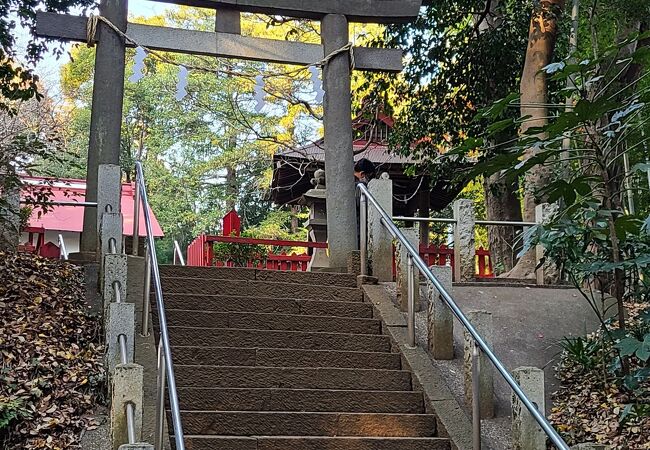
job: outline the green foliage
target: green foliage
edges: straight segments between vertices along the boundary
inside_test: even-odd
[[[575,363],[583,367],[583,369],[587,371],[596,369],[602,362],[603,341],[595,339],[589,339],[581,337],[577,337],[575,338],[565,338],[561,341],[560,345],[564,352],[566,358],[570,358]]]
[[[19,55],[25,61],[30,64],[37,62],[48,48],[48,43],[43,40],[32,39],[27,45],[21,55],[16,47],[16,31],[17,21],[34,35],[36,9],[62,13],[67,12],[74,8],[89,8],[95,4],[95,0],[6,0],[0,3],[0,111],[9,112],[15,112],[15,102],[41,96],[38,92],[38,79],[31,70],[21,67],[17,62]],[[55,51],[60,54],[61,48]]]
[[[14,421],[29,420],[33,413],[25,407],[25,402],[20,399],[6,400],[0,398],[0,433],[7,429],[12,425]],[[1,379],[5,377],[0,377]]]
[[[236,267],[246,267],[248,262],[252,262],[254,266],[261,262],[263,262],[268,251],[267,247],[262,245],[239,244],[227,243],[215,243],[213,247],[215,261],[232,264]]]

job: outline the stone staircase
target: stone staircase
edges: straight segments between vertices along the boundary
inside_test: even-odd
[[[423,393],[414,389],[411,373],[402,366],[400,354],[392,351],[389,337],[382,334],[382,322],[373,316],[373,305],[364,302],[361,290],[356,287],[356,277],[347,274],[276,272],[251,269],[210,268],[162,266],[161,273],[187,450],[417,450],[450,449],[450,441],[436,436],[436,417],[426,411]]]

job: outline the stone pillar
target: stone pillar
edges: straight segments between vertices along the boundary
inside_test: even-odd
[[[368,257],[372,275],[382,282],[389,282],[393,281],[392,265],[393,257],[393,240],[391,235],[381,223],[379,212],[373,206],[368,205]],[[391,218],[393,214],[393,189],[392,180],[388,179],[388,174],[384,173],[380,178],[371,180],[368,185],[369,191]]]
[[[106,304],[115,300],[113,284],[117,281],[120,287],[121,301],[123,302],[127,302],[127,290],[126,286],[127,280],[127,276],[128,256],[125,254],[109,254],[104,257],[104,270],[102,278],[102,283],[101,287]]]
[[[130,403],[134,405],[134,419],[136,440],[141,439],[142,423],[143,383],[143,367],[136,364],[121,364],[116,367],[111,383],[110,422],[110,433],[112,449],[116,450],[128,440],[127,428],[126,404]]]
[[[480,376],[479,380],[480,392],[480,405],[481,419],[490,418],[494,417],[494,393],[493,380],[494,369],[491,363],[482,351],[479,358]],[[467,318],[487,344],[491,349],[492,343],[493,327],[492,314],[486,311],[468,311]],[[464,331],[464,366],[465,396],[468,403],[471,404],[472,400],[472,352],[473,340],[467,331]]]
[[[454,356],[453,337],[453,314],[451,310],[442,299],[438,290],[429,280],[427,280],[428,304],[427,325],[428,323],[428,347],[431,354],[435,359],[452,360]],[[443,286],[444,289],[451,293],[452,285],[452,268],[448,266],[431,266],[430,270],[436,278]]]
[[[396,251],[395,255],[397,268],[397,299],[400,310],[407,311],[408,307],[408,254],[403,245],[398,241],[396,244]],[[419,228],[402,228],[401,231],[409,242],[416,248],[419,244]],[[415,283],[414,294],[415,312],[419,311],[420,300],[419,277],[419,270],[414,266],[414,278],[413,282]]]
[[[546,450],[546,435],[526,408],[516,395],[512,393],[512,441],[514,450]],[[545,416],[545,401],[544,374],[543,370],[533,367],[519,367],[513,371],[513,376],[524,392],[531,401],[537,405],[541,414]]]
[[[314,177],[311,182],[315,187],[306,192],[301,199],[300,203],[309,208],[309,217],[306,223],[310,242],[327,242],[327,222],[326,199],[325,171],[319,169],[315,172]],[[311,260],[308,267],[308,271],[317,271],[324,270],[330,267],[329,257],[325,248],[314,248]]]
[[[99,190],[97,194],[97,221],[99,238],[98,243],[98,248],[94,250],[98,254],[100,265],[100,273],[103,273],[104,256],[109,253],[109,239],[114,238],[116,242],[116,248],[118,253],[122,253],[122,246],[123,234],[121,210],[121,170],[119,166],[108,164],[100,164],[98,171],[98,182]]]
[[[117,254],[123,254],[123,218],[121,213],[104,213],[102,216],[99,235],[100,237],[100,250],[99,254],[102,256],[100,260],[100,274],[102,281],[104,277],[105,267],[104,268],[105,258],[109,253],[111,239],[114,239],[116,244],[115,248]],[[103,289],[103,285],[99,287]]]
[[[216,16],[215,31],[220,32],[234,34],[241,34],[241,19],[240,12],[236,10],[230,9],[218,9],[216,12]]]
[[[124,91],[125,61],[125,44],[123,39],[100,20],[98,24],[99,41],[97,45],[95,61],[90,134],[87,167],[87,184],[85,201],[97,202],[98,190],[98,168],[100,164],[113,164],[119,166],[120,160],[122,114]],[[98,217],[91,207],[85,209],[83,229],[80,242],[80,253],[96,253],[98,245]],[[122,31],[126,31],[128,11],[128,0],[100,0],[99,13]]]
[[[475,279],[475,215],[473,203],[470,199],[458,199],[453,204],[453,214],[456,221],[454,229],[454,274],[456,282],[467,281],[471,281]]]
[[[552,284],[559,280],[560,275],[558,270],[553,263],[549,263],[548,262],[536,270],[536,285]],[[558,210],[558,205],[545,203],[536,206],[535,211],[535,216],[537,224],[546,224]],[[544,247],[541,245],[537,245],[535,250],[536,254],[536,261],[538,262],[542,260],[544,256]]]
[[[356,216],[356,202],[353,170],[354,164],[353,160],[351,102],[350,62],[348,53],[341,53],[331,59],[323,68],[323,83],[325,92],[324,107],[324,133],[326,178],[328,183],[327,196],[327,216],[330,268],[346,269],[348,252],[357,249]],[[321,20],[321,35],[325,55],[329,55],[348,44],[349,40],[348,20],[344,15],[328,14]]]
[[[119,336],[124,334],[126,341],[126,349],[127,353],[126,358],[127,362],[132,362],[134,357],[135,325],[135,305],[132,303],[118,303],[112,302],[107,305],[105,323],[106,345],[107,346],[105,357],[109,375],[121,362],[121,351],[119,343]]]

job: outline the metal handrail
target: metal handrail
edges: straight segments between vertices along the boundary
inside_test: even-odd
[[[142,162],[136,161],[136,180],[140,193],[140,198],[144,215],[146,230],[147,253],[151,262],[151,272],[155,293],[160,329],[159,368],[164,366],[164,370],[159,371],[158,384],[158,398],[163,397],[165,385],[161,380],[160,371],[166,375],[174,434],[176,450],[185,450],[184,439],[180,410],[173,366],[171,348],[163,297],[161,280],[154,241],[153,229],[143,171]],[[162,440],[162,429],[157,429],[155,437],[157,441],[156,449],[161,448]],[[164,404],[159,406],[159,417],[164,414]],[[145,304],[149,304],[149,298],[144,298]],[[158,419],[156,426],[161,427]]]
[[[62,234],[58,234],[58,241],[60,252],[60,259],[67,261],[69,259],[69,255],[66,248],[64,240]]]
[[[128,444],[136,444],[135,417],[135,405],[131,402],[127,402],[125,406],[126,411],[127,431],[127,436]],[[118,334],[118,343],[120,350],[120,364],[129,364],[126,338],[126,334]],[[121,286],[119,281],[115,280],[112,284],[113,292],[114,290],[115,303],[122,303]],[[109,254],[117,254],[117,244],[115,238],[109,238]]]
[[[492,226],[515,226],[528,227],[537,225],[539,224],[535,222],[513,221],[484,220],[483,220],[476,220],[473,222],[477,225]],[[417,217],[396,216],[391,219],[394,221],[419,222],[442,223],[456,224],[457,220],[453,218],[439,218]]]
[[[391,218],[372,195],[364,184],[360,183],[356,185],[361,193],[361,243],[362,275],[367,275],[367,262],[365,261],[367,253],[367,201],[376,209],[380,216],[380,222],[386,228],[393,238],[398,240],[406,250],[410,261],[410,265],[414,264],[435,287],[445,303],[474,340],[473,358],[478,359],[478,352],[482,351],[504,379],[555,446],[562,450],[569,450],[568,446],[537,408],[535,404],[529,399],[502,363],[493,352],[465,315],[445,288],[433,274],[418,252],[394,223]],[[408,322],[409,340],[411,345],[415,344],[415,331],[414,296],[409,294]],[[474,449],[480,449],[480,414],[477,407],[478,395],[474,395],[475,404],[473,409],[474,435]],[[408,279],[409,284],[413,284],[412,275]],[[478,389],[477,382],[474,391]],[[476,437],[477,426],[479,433]]]
[[[98,206],[97,202],[78,201],[45,201],[43,202],[36,202],[35,205],[37,206],[41,205],[62,206],[85,207],[96,207]],[[28,202],[21,199],[21,203],[26,204],[32,204],[32,202]]]
[[[178,242],[175,239],[173,243],[174,245],[174,251],[173,264],[177,266],[177,258],[180,263],[181,266],[185,266],[186,264],[180,247]]]

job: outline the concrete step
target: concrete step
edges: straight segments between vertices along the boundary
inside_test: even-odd
[[[178,309],[196,311],[240,312],[272,313],[285,314],[369,318],[373,317],[372,304],[357,302],[319,301],[304,299],[266,297],[262,295],[251,297],[223,295],[210,295],[176,294],[164,292],[165,309]]]
[[[354,437],[276,436],[242,437],[222,436],[199,436],[185,435],[186,450],[451,450],[449,439],[432,437],[422,438],[410,438],[404,437],[398,438],[376,437]]]
[[[258,296],[280,298],[297,298],[323,301],[324,300],[338,301],[361,302],[363,298],[362,291],[356,288],[334,286],[262,281],[210,279],[204,278],[186,278],[164,277],[162,281],[163,293],[170,293],[201,294],[208,295],[233,295],[251,297]]]
[[[330,413],[298,412],[221,412],[199,411],[182,411],[183,430],[189,435],[266,436],[341,436],[406,437],[434,437],[436,430],[436,419],[434,415],[420,414],[415,415],[407,414]]]
[[[390,352],[390,340],[388,336],[382,335],[331,333],[317,333],[286,331],[252,330],[212,328],[203,328],[181,327],[171,326],[169,330],[171,344],[175,346],[199,346],[250,347],[285,348],[323,350],[338,350],[376,352]]]
[[[417,414],[424,413],[423,394],[419,392],[407,391],[369,391],[347,390],[292,389],[274,388],[180,388],[178,392],[181,410],[224,411],[288,411],[331,412],[402,413]]]
[[[166,309],[169,326],[197,327],[206,328],[223,328],[273,330],[345,333],[356,334],[381,334],[381,321],[376,319],[348,318],[325,316],[294,315],[242,312],[222,312],[206,311],[198,313],[190,310]],[[157,314],[153,323],[158,323]]]
[[[397,370],[367,369],[315,368],[228,366],[191,366],[177,365],[175,369],[177,387],[244,388],[277,388],[310,389],[366,390],[370,388],[382,391],[408,391],[412,389],[410,372]]]
[[[351,274],[319,272],[303,272],[277,271],[247,268],[235,268],[201,267],[162,265],[160,271],[162,277],[200,278],[215,279],[282,282],[289,283],[299,283],[303,284],[336,286],[356,288],[357,284],[356,276]]]
[[[259,366],[274,367],[312,367],[384,369],[401,370],[401,356],[397,353],[314,350],[228,347],[205,347],[179,346],[172,349],[174,364],[187,365]]]

